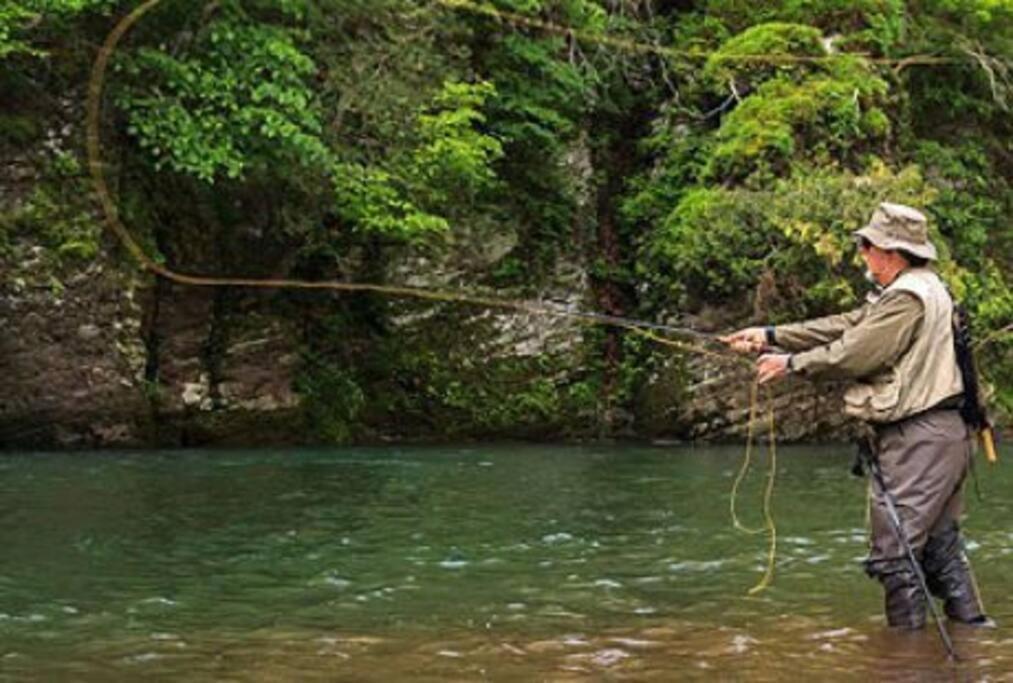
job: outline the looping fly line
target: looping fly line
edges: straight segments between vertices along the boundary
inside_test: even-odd
[[[389,285],[333,281],[310,281],[294,279],[267,279],[240,277],[223,277],[187,274],[170,269],[149,256],[123,224],[106,182],[101,154],[100,119],[105,76],[112,55],[123,36],[146,14],[163,0],[147,0],[122,19],[107,36],[94,63],[88,89],[87,114],[87,151],[89,171],[105,217],[105,223],[127,250],[143,268],[169,281],[187,286],[310,289],[356,292],[373,292],[397,297],[465,304],[573,319],[586,324],[610,326],[637,332],[661,344],[699,354],[728,359],[728,351],[702,348],[700,344],[713,341],[712,336],[689,328],[657,324],[615,316],[575,311],[560,308],[457,292]],[[658,331],[691,338],[696,344],[660,336]]]

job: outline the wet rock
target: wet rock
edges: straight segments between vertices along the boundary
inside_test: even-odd
[[[83,341],[92,341],[98,338],[101,334],[100,328],[96,325],[90,323],[79,326],[77,330],[77,336]]]
[[[754,406],[751,400],[752,368],[725,362],[718,358],[674,358],[651,376],[641,389],[637,401],[636,432],[653,439],[702,440],[742,440],[751,432],[756,439],[765,438],[769,430],[768,406],[773,403],[775,428],[780,441],[819,440],[847,440],[857,426],[842,413],[842,386],[790,380],[773,387],[770,399],[761,391]]]
[[[617,648],[606,648],[590,653],[585,653],[570,655],[567,659],[572,661],[585,662],[589,663],[597,667],[604,668],[612,667],[632,657],[630,653],[624,650]]]
[[[540,654],[564,651],[568,649],[567,645],[561,641],[557,640],[544,640],[540,641],[536,641],[526,644],[524,648],[527,651],[534,654]]]
[[[211,407],[208,397],[208,388],[205,382],[188,382],[183,384],[183,390],[181,395],[181,399],[184,406],[189,407],[195,407],[207,409]]]
[[[124,301],[104,302],[100,293],[108,288],[131,289],[138,283],[111,270],[103,277],[82,279],[80,285],[56,297],[45,280],[40,286],[31,279],[48,275],[17,270],[26,286],[1,286],[4,296],[0,297],[0,324],[5,332],[0,337],[0,373],[5,379],[5,393],[17,399],[0,402],[0,445],[88,447],[110,445],[136,445],[145,441],[149,416],[148,403],[136,383],[138,367],[124,358],[124,352],[142,345],[135,333],[140,324],[140,310]],[[108,335],[110,343],[96,343]]]
[[[648,640],[636,638],[622,637],[618,637],[609,639],[609,642],[629,648],[652,648],[661,646],[663,644],[654,640]]]
[[[93,427],[93,433],[98,443],[106,446],[129,445],[132,441],[132,430],[130,425],[123,423],[103,425],[97,425]]]

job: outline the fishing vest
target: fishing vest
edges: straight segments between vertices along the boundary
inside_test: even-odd
[[[903,272],[883,292],[904,291],[917,296],[923,305],[923,318],[909,349],[886,371],[855,383],[844,393],[845,413],[873,423],[893,422],[926,410],[963,391],[963,381],[956,361],[953,332],[953,302],[947,290],[937,274],[926,268],[913,268]],[[893,341],[884,339],[884,345]]]

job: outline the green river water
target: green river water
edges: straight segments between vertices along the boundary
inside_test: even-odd
[[[1011,466],[978,467],[984,501],[967,492],[969,549],[987,608],[1000,624],[996,630],[950,629],[963,660],[948,664],[936,631],[894,633],[883,625],[879,585],[864,577],[860,563],[865,551],[865,484],[849,476],[850,450],[841,446],[779,448],[774,510],[779,539],[774,585],[749,597],[766,564],[767,538],[735,531],[729,517],[729,495],[743,448],[485,445],[463,447],[231,451],[0,454],[0,681],[262,681],[877,680],[1013,680],[1013,598],[1009,596],[1013,523]],[[765,464],[761,461],[745,481],[739,501],[744,523],[758,525]]]

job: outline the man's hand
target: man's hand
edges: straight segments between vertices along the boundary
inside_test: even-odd
[[[788,373],[789,354],[767,354],[760,356],[756,363],[757,377],[760,384],[776,381],[785,377]]]
[[[761,327],[752,327],[740,330],[731,334],[719,337],[719,341],[725,343],[733,350],[740,353],[758,353],[767,349],[766,330]]]

